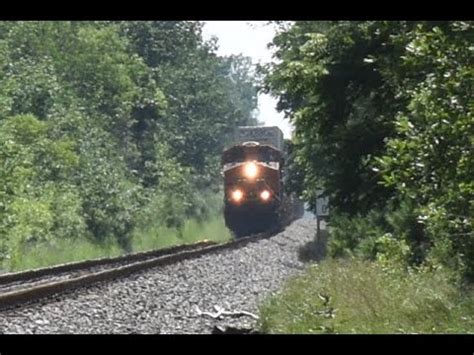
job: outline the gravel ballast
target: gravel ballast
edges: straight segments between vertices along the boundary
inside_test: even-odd
[[[81,333],[210,333],[215,326],[225,327],[250,328],[255,326],[256,320],[247,315],[234,318],[225,316],[218,320],[205,315],[199,315],[197,308],[204,312],[216,313],[215,305],[229,312],[242,311],[258,314],[258,306],[269,296],[281,289],[285,280],[303,270],[305,265],[300,259],[301,250],[313,242],[316,229],[316,221],[312,218],[304,218],[294,222],[278,235],[252,243],[240,248],[204,255],[196,259],[185,260],[171,265],[155,268],[124,278],[99,284],[19,308],[0,311],[0,333]]]

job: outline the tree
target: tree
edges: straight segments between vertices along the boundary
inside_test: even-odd
[[[85,238],[99,245],[116,242],[126,251],[130,251],[133,232],[139,223],[159,222],[170,227],[180,228],[188,218],[204,218],[211,207],[206,204],[207,189],[219,189],[219,157],[226,140],[226,134],[240,124],[255,122],[256,94],[250,60],[242,57],[221,58],[215,55],[215,42],[206,42],[201,38],[201,23],[187,21],[165,22],[68,22],[20,22],[0,22],[0,164],[5,167],[0,174],[0,260],[8,262],[21,256],[23,250],[41,242],[52,243],[62,238]]]
[[[385,234],[410,245],[411,261],[418,262],[437,260],[458,270],[472,280],[474,273],[473,256],[474,246],[471,216],[473,211],[472,158],[473,135],[472,98],[472,23],[459,21],[405,22],[307,22],[301,21],[278,34],[273,41],[279,62],[267,67],[267,89],[279,98],[279,108],[294,122],[296,159],[304,174],[303,195],[313,207],[318,188],[325,188],[333,208],[332,226],[335,230],[335,242],[354,250],[364,245],[367,254],[373,257],[377,252],[377,238]],[[363,231],[355,239],[353,230]]]
[[[474,124],[472,90],[474,81],[472,43],[474,36],[474,25],[469,22],[452,22],[430,28],[422,24],[418,25],[409,36],[403,63],[404,70],[408,73],[422,73],[422,79],[404,87],[400,86],[401,95],[410,96],[410,101],[405,111],[397,115],[396,122],[397,135],[388,141],[386,154],[379,159],[379,166],[385,184],[396,188],[398,193],[405,198],[416,202],[418,221],[426,227],[431,246],[433,246],[430,254],[444,263],[465,270],[467,278],[474,279],[474,234],[472,220],[474,213],[474,162],[472,149],[474,145]]]
[[[305,171],[305,197],[314,209],[316,190],[323,188],[330,195],[332,207],[346,213],[366,212],[388,197],[392,192],[377,183],[377,176],[370,168],[371,159],[384,151],[384,138],[393,135],[393,117],[403,104],[403,98],[397,99],[391,82],[385,79],[383,72],[387,63],[397,65],[399,48],[390,41],[392,34],[407,30],[408,25],[403,23],[357,22],[297,22],[286,32],[282,32],[275,37],[273,44],[277,46],[276,57],[280,62],[268,68],[267,89],[279,98],[278,106],[295,125],[295,142],[297,149],[297,161]]]
[[[170,141],[173,151],[179,162],[194,169],[208,184],[215,183],[218,175],[218,158],[228,137],[236,126],[256,122],[253,113],[257,104],[253,74],[250,69],[249,59],[242,57],[219,58],[214,54],[215,44],[211,42],[204,42],[201,33],[202,24],[195,22],[128,22],[122,24],[122,31],[129,39],[130,45],[152,69],[154,74],[153,78],[159,84],[168,100],[167,114],[161,125],[166,135],[171,135],[174,139]]]

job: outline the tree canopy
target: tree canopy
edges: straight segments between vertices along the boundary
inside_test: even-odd
[[[319,22],[297,21],[291,27],[282,29],[273,40],[277,61],[266,68],[266,89],[279,99],[278,107],[294,124],[296,161],[301,168],[299,189],[313,208],[318,189],[322,188],[329,197],[333,212],[332,223],[334,230],[333,250],[365,248],[365,255],[375,257],[383,248],[379,239],[386,235],[410,246],[412,261],[435,260],[463,271],[471,279],[474,274],[474,237],[471,220],[474,214],[473,117],[472,87],[473,83],[473,23],[460,21],[407,22],[401,21],[329,21]]]
[[[228,134],[239,124],[255,124],[256,88],[250,60],[241,56],[221,57],[216,54],[216,43],[204,41],[201,33],[202,23],[189,21],[104,22],[0,22],[0,166],[0,259],[13,264],[23,250],[42,240],[53,241],[68,238],[84,238],[99,243],[115,240],[126,250],[130,250],[130,237],[140,218],[146,220],[144,214],[154,215],[167,225],[180,228],[185,218],[203,216],[207,208],[203,197],[207,190],[215,190],[219,175],[218,162]]]

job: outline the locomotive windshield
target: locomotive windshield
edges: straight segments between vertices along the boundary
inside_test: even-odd
[[[271,146],[265,145],[261,145],[257,146],[235,146],[231,148],[224,152],[222,160],[222,164],[234,163],[238,163],[248,161],[255,161],[268,163],[272,162],[276,162],[280,163],[282,159],[281,152]]]

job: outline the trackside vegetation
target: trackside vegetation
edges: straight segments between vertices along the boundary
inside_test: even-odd
[[[474,290],[460,290],[452,281],[452,276],[445,270],[430,271],[426,270],[412,270],[404,272],[396,272],[386,269],[378,263],[355,258],[347,259],[329,259],[313,265],[301,276],[293,279],[288,283],[281,293],[267,300],[261,308],[260,328],[266,333],[286,333],[322,334],[337,333],[377,334],[452,333],[474,333]]]
[[[206,221],[198,221],[194,219],[189,219],[185,221],[182,230],[160,226],[150,226],[144,231],[136,230],[132,236],[131,249],[135,252],[153,250],[170,246],[195,243],[199,241],[207,240],[219,242],[224,242],[230,240],[231,236],[229,231],[226,227],[221,215],[210,216]],[[75,261],[95,259],[99,258],[119,256],[125,253],[113,240],[99,244],[83,239],[77,239],[73,241],[63,241],[61,240],[42,244],[38,244],[31,248],[25,250],[21,258],[17,264],[15,270],[25,270]]]
[[[277,61],[261,69],[266,75],[266,89],[279,99],[278,107],[295,125],[294,148],[295,158],[292,188],[300,193],[314,210],[318,190],[324,190],[330,201],[331,216],[328,221],[328,260],[310,269],[306,275],[289,283],[285,291],[263,308],[263,328],[273,332],[472,332],[472,284],[474,280],[474,153],[473,85],[474,81],[474,23],[469,21],[323,21],[317,22],[297,21],[289,25],[282,23],[272,43]],[[320,312],[321,300],[318,295],[326,292],[331,298],[331,307],[339,311],[326,319]]]
[[[9,21],[0,23],[0,261],[4,271],[101,256],[113,255],[200,239],[225,238],[229,234],[218,217],[221,197],[219,171],[220,153],[236,126],[256,124],[257,91],[255,75],[249,58],[238,56],[221,57],[216,55],[216,40],[205,41],[201,35],[202,23],[193,21],[41,21]]]

